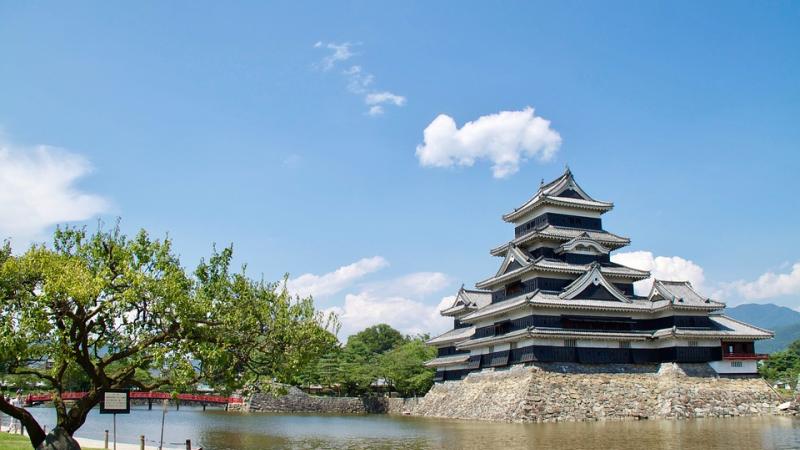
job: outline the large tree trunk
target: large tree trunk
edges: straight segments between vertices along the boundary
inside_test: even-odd
[[[55,427],[45,438],[45,440],[38,446],[34,448],[37,450],[81,450],[80,446],[74,438],[62,427]]]

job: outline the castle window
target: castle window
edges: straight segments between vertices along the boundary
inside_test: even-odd
[[[568,339],[564,340],[564,347],[575,347],[577,346],[576,339]]]
[[[698,341],[694,340],[690,340],[689,342],[688,340],[688,346],[691,347],[697,347],[698,345]]]
[[[494,324],[494,335],[496,336],[508,333],[511,329],[511,325],[512,325],[510,321],[506,320],[507,321],[499,322]]]
[[[524,290],[524,284],[520,281],[516,281],[507,285],[505,289],[506,296],[509,297],[522,293]]]
[[[741,361],[731,361],[731,367],[736,367],[740,368],[743,367],[743,362]]]
[[[619,342],[619,348],[625,349],[629,349],[631,348],[631,344],[630,341],[623,341]]]

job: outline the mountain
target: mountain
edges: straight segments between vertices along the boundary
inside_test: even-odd
[[[800,338],[800,312],[789,308],[772,304],[743,304],[738,306],[725,309],[725,314],[731,317],[775,332],[775,339],[756,342],[756,352],[770,353],[784,349],[792,342]]]

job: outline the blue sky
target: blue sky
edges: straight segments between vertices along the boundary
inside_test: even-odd
[[[170,232],[186,266],[192,266],[216,244],[234,243],[239,262],[247,262],[251,273],[275,280],[290,272],[299,291],[316,294],[320,306],[342,312],[346,331],[384,319],[407,331],[437,331],[447,323],[435,319],[435,307],[463,283],[469,285],[494,273],[500,261],[487,250],[511,238],[512,227],[499,216],[525,201],[544,179],[556,178],[568,163],[583,187],[598,199],[614,201],[617,207],[605,217],[604,228],[633,239],[628,260],[658,273],[691,278],[707,291],[730,302],[767,301],[800,307],[800,243],[797,204],[800,132],[800,4],[789,2],[511,2],[501,3],[423,2],[396,4],[361,2],[278,3],[140,2],[123,5],[104,2],[0,2],[0,188],[0,233],[21,244],[45,238],[56,223],[112,222],[119,215],[130,233],[142,227],[158,235]],[[545,161],[542,148],[532,148],[516,172],[497,179],[479,144],[436,148],[455,158],[470,150],[480,152],[472,166],[424,167],[415,152],[425,142],[423,133],[441,113],[450,117],[459,129],[467,122],[487,124],[484,138],[503,137],[502,111],[522,113],[528,106],[561,140]],[[328,59],[344,46],[347,50],[340,59]],[[512,144],[507,150],[519,157],[522,150]],[[383,114],[368,113],[378,104]]]

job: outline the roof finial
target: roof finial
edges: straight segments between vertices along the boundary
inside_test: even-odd
[[[540,190],[543,186],[544,188],[545,183],[544,178],[541,178],[540,183]]]
[[[571,174],[571,171],[568,164],[565,163],[565,173],[567,174]]]

